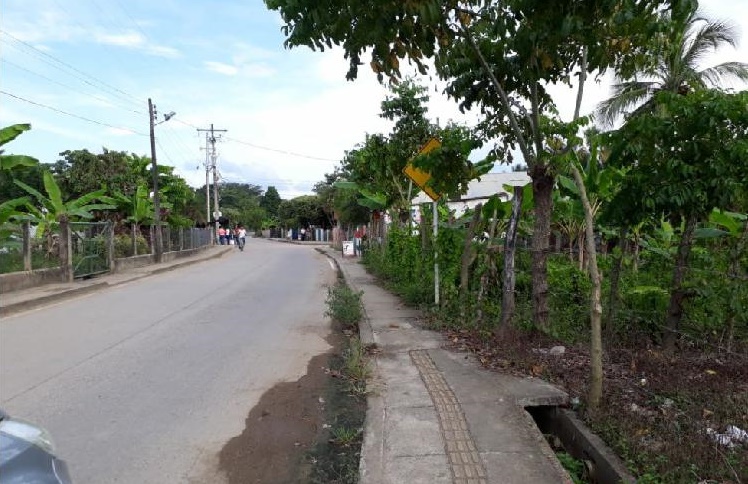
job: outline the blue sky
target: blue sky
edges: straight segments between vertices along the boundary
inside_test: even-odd
[[[219,170],[224,181],[274,185],[285,199],[310,191],[312,185],[334,169],[344,152],[363,140],[366,132],[389,132],[389,125],[376,115],[387,91],[376,82],[375,76],[363,67],[356,82],[345,81],[347,66],[340,51],[312,52],[307,49],[284,50],[279,14],[267,10],[262,0],[157,0],[3,0],[0,15],[0,89],[0,105],[0,126],[29,121],[34,129],[9,145],[10,152],[30,154],[45,162],[54,162],[59,152],[72,148],[99,151],[104,148],[149,154],[147,99],[152,98],[160,114],[176,111],[175,118],[156,127],[159,162],[172,166],[195,187],[204,184],[204,138],[198,135],[194,127],[229,129],[219,146]],[[748,1],[704,0],[701,5],[713,16],[731,18],[748,36]],[[462,116],[453,104],[431,86],[430,117],[473,124],[475,116]],[[607,80],[588,87],[584,109],[590,111],[608,92]],[[742,42],[740,50],[721,52],[712,63],[728,60],[748,61],[748,42]],[[570,112],[574,94],[558,90],[560,112]]]

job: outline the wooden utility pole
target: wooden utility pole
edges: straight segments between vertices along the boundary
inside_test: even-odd
[[[154,130],[155,124],[155,115],[154,108],[151,98],[148,99],[150,126],[150,140],[152,167],[154,218],[154,224],[155,228],[153,244],[155,264],[162,262],[163,246],[162,233],[160,223],[160,204],[158,180],[159,182],[156,153],[155,136]]]

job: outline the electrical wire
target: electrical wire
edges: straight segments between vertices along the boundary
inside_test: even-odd
[[[330,158],[327,158],[304,154],[281,149],[258,145],[254,143],[224,135],[222,138],[227,141],[233,142],[259,149],[297,157],[299,157],[318,161],[335,162],[341,161]],[[175,119],[177,122],[195,129],[201,129],[193,124],[179,119]]]
[[[139,132],[133,129],[114,125],[99,121],[79,115],[67,112],[45,104],[33,101],[17,95],[1,90],[0,89],[0,94],[8,96],[24,102],[44,108],[55,112],[91,123],[111,128],[128,131],[134,134],[145,136],[150,136],[146,133]]]
[[[6,59],[0,57],[0,63],[7,64],[15,68],[26,72],[50,82],[66,88],[78,93],[106,103],[113,106],[132,113],[140,115],[147,115],[147,113],[143,111],[139,111],[114,104],[112,100],[99,95],[85,92],[74,87],[51,78],[22,66]]]
[[[303,154],[286,150],[268,147],[237,139],[232,137],[224,136],[227,141],[233,142],[252,147],[257,149],[298,157],[319,161],[333,162],[337,162],[341,160],[332,159]]]
[[[36,57],[52,66],[64,71],[62,68],[42,58],[50,59],[55,62],[80,75],[76,77],[95,88],[104,90],[103,86],[120,97],[124,96],[127,101],[134,103],[140,106],[142,103],[138,98],[95,77],[82,71],[60,59],[52,55],[37,48],[0,28],[0,33],[8,37],[14,41],[17,45],[9,44],[22,51],[25,50],[17,46],[19,44],[25,46],[26,50],[30,50],[35,53]],[[97,86],[91,82],[79,76],[88,77],[102,86]]]

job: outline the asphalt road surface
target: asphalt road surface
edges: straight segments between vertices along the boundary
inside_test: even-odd
[[[218,468],[218,453],[226,442],[243,431],[246,417],[263,393],[280,381],[294,381],[304,374],[309,359],[328,350],[329,322],[324,318],[326,286],[334,282],[335,273],[326,258],[310,247],[251,239],[244,252],[235,251],[219,258],[0,320],[0,406],[12,415],[38,423],[50,431],[76,483],[221,483],[224,479]]]

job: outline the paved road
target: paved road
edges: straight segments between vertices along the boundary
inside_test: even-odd
[[[323,315],[326,286],[334,281],[334,272],[325,257],[310,247],[251,240],[245,252],[233,252],[223,257],[48,307],[0,320],[0,406],[11,414],[37,422],[52,432],[62,457],[67,460],[76,483],[203,483],[221,483],[223,478],[217,468],[217,454],[225,443],[244,429],[244,420],[261,395],[279,381],[294,381],[305,373],[308,360],[330,348],[325,340],[330,328]]]

